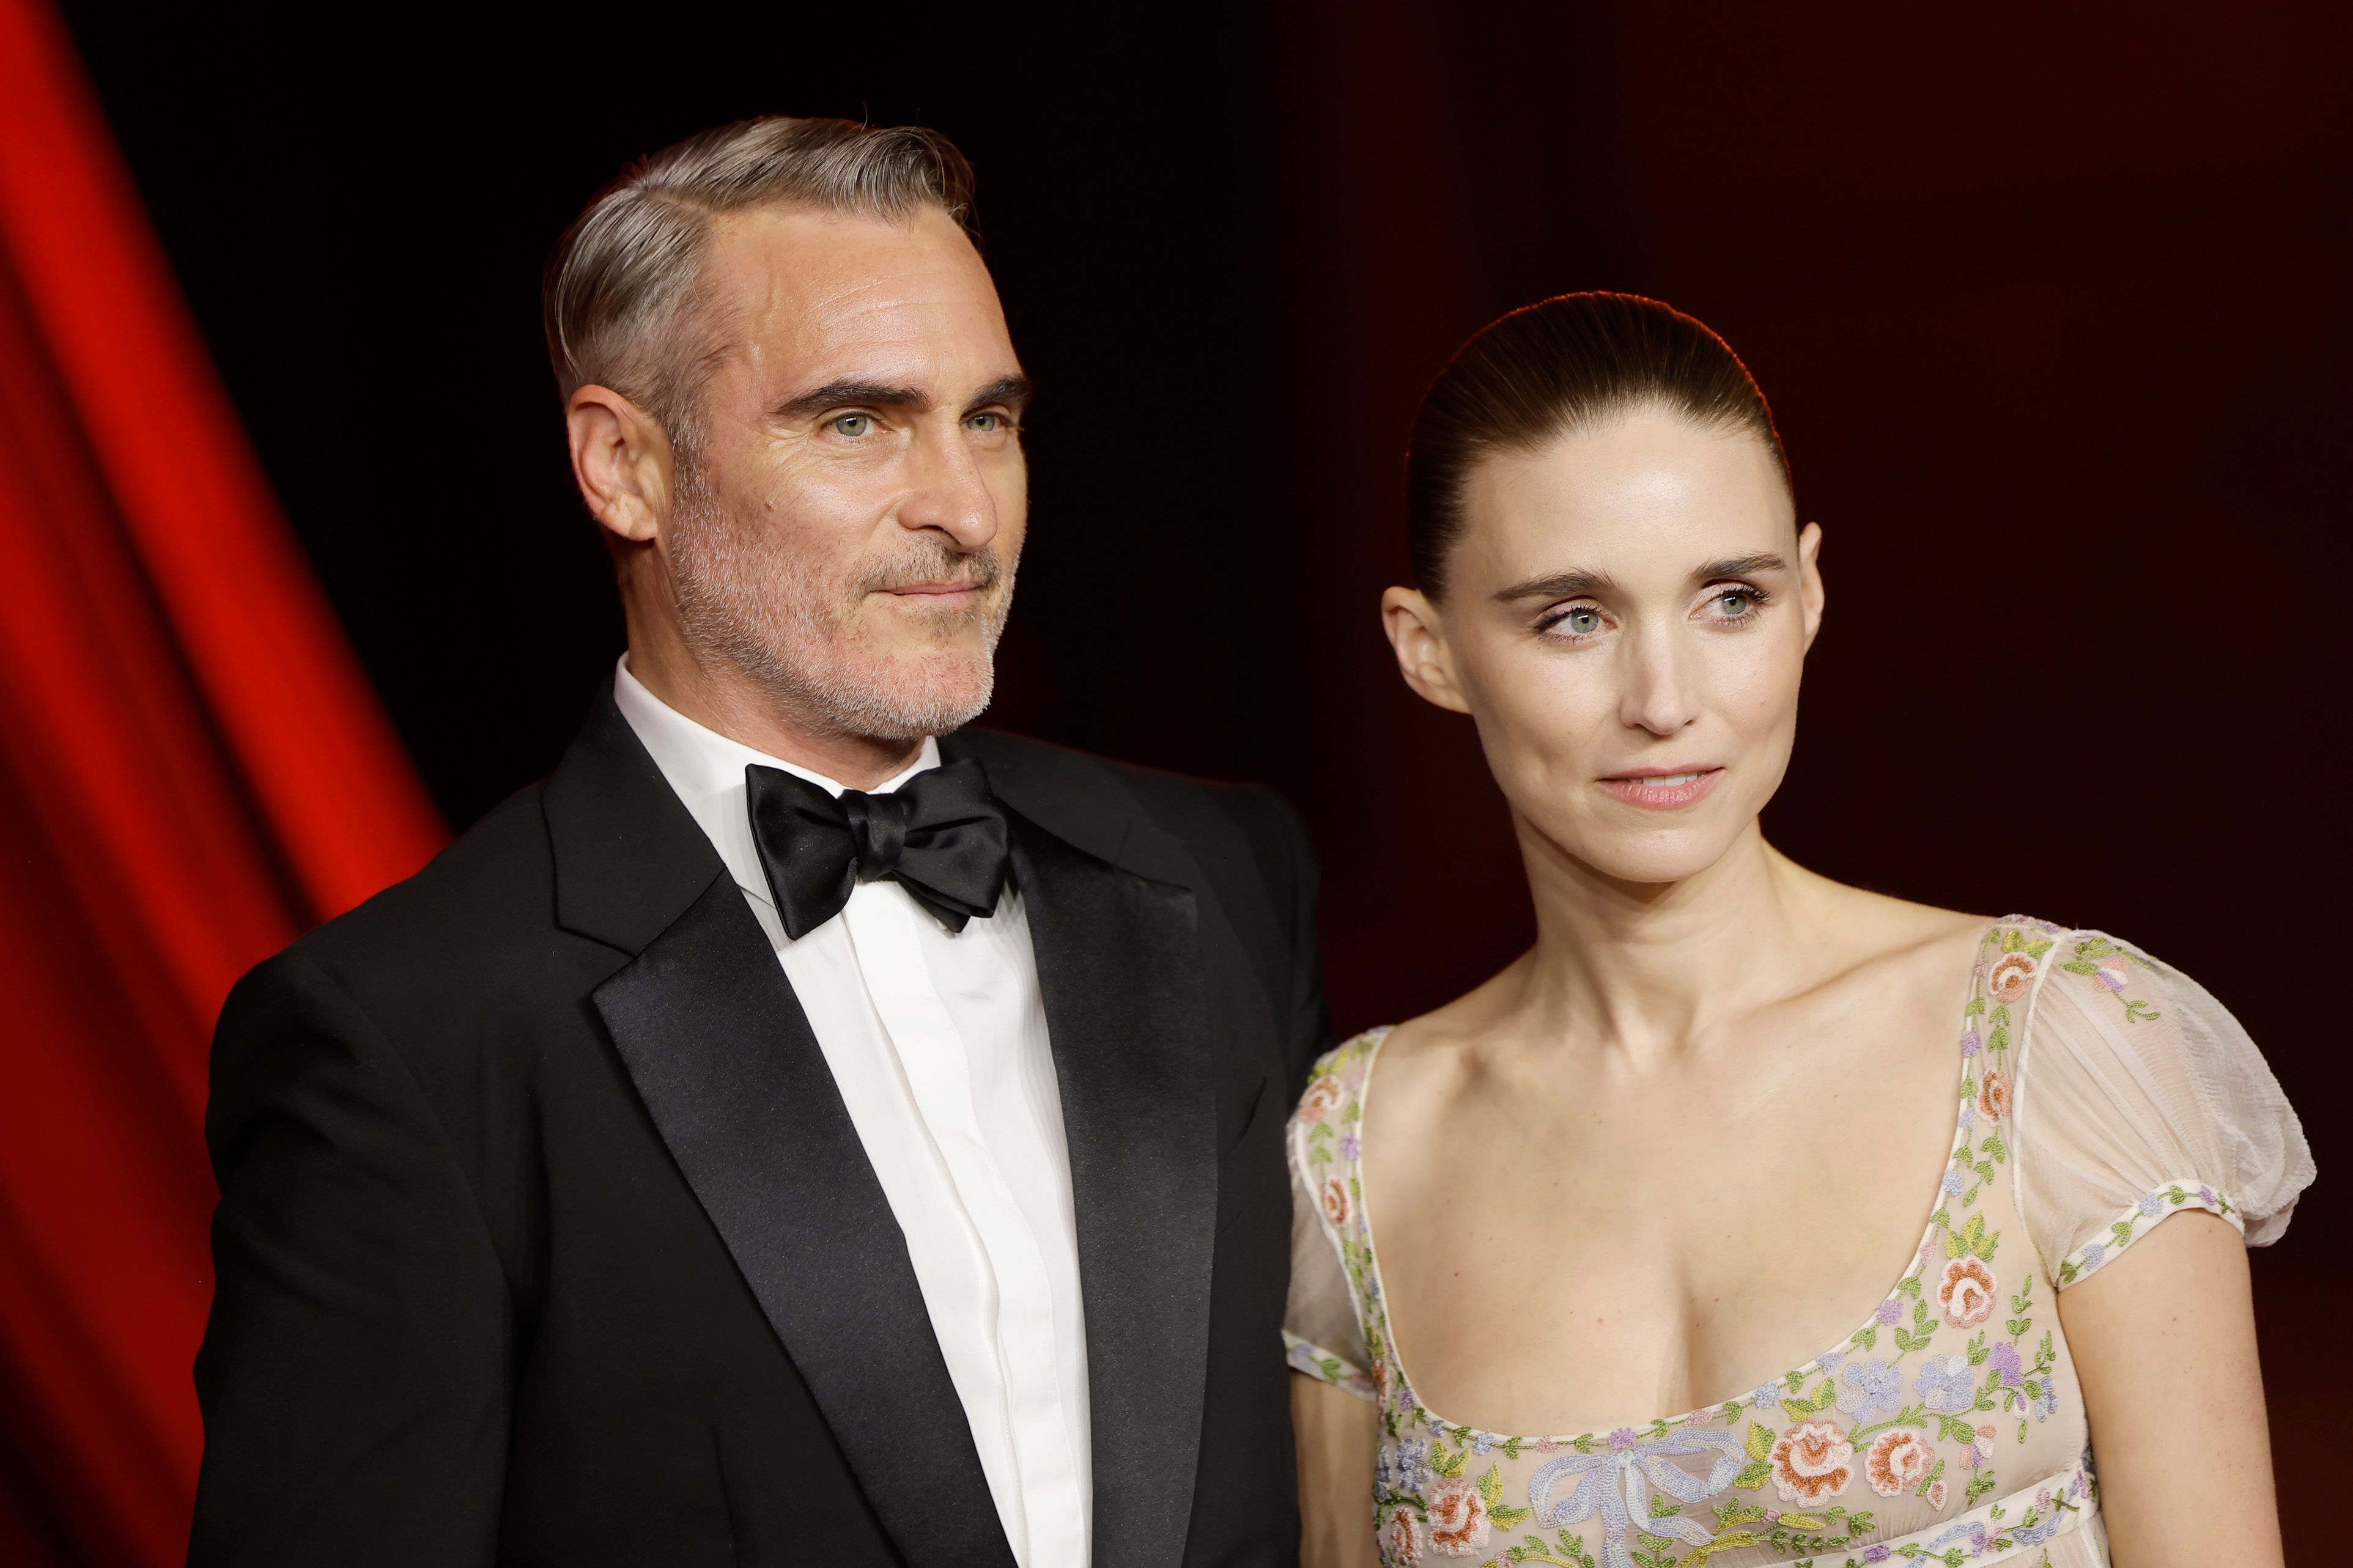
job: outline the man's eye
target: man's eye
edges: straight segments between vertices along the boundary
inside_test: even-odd
[[[970,416],[965,422],[966,429],[979,433],[989,434],[1000,432],[1008,426],[1007,417],[1000,413],[987,412]]]
[[[828,422],[828,427],[839,436],[853,439],[864,437],[871,431],[872,416],[862,413],[839,415]]]

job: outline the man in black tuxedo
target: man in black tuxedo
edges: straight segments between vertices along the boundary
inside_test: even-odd
[[[1324,1045],[1309,852],[1292,816],[1269,793],[1195,784],[965,726],[985,706],[1026,521],[1022,378],[991,282],[965,231],[969,170],[935,133],[776,118],[713,131],[648,160],[589,208],[550,267],[546,318],[580,488],[617,560],[629,643],[612,686],[551,778],[501,806],[418,875],[302,940],[241,982],[218,1025],[207,1131],[223,1197],[213,1232],[218,1293],[195,1373],[208,1434],[190,1560],[198,1563],[1010,1565],[1062,1568],[1290,1563],[1298,1549],[1282,1321],[1292,1219],[1280,1133],[1308,1061]]]

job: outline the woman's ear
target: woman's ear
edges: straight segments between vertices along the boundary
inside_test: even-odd
[[[626,396],[598,384],[582,385],[568,401],[566,414],[573,469],[583,498],[595,520],[618,540],[642,544],[655,541],[669,515],[673,482],[671,445],[660,423]]]
[[[1393,586],[1385,591],[1381,603],[1384,626],[1406,683],[1421,698],[1444,710],[1467,713],[1469,707],[1455,679],[1440,610],[1419,590]]]
[[[1799,595],[1803,616],[1804,642],[1809,651],[1820,627],[1826,602],[1826,592],[1820,566],[1820,550],[1822,539],[1822,530],[1819,522],[1808,522],[1800,532],[1799,542]]]

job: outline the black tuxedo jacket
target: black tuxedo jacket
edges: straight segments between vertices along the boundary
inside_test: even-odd
[[[207,1431],[190,1561],[264,1564],[799,1564],[1010,1568],[1011,1557],[899,1232],[802,1011],[742,894],[608,698],[551,779],[506,804],[413,879],[307,936],[238,984],[217,1027],[207,1134],[223,1198],[213,1227],[217,1294],[195,1372]],[[1188,783],[1002,734],[967,731],[942,739],[944,758],[978,757],[1013,820],[1013,863],[1034,941],[1072,1166],[1090,1377],[1097,1568],[1292,1563],[1297,1535],[1282,1342],[1291,1211],[1280,1133],[1307,1064],[1327,1041],[1312,925],[1313,867],[1296,823],[1268,792]]]

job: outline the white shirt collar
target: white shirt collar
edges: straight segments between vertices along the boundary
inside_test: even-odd
[[[750,826],[744,768],[754,764],[781,769],[839,795],[847,786],[818,773],[750,748],[693,721],[657,698],[632,675],[625,653],[617,664],[613,695],[621,712],[670,784],[709,838],[742,890],[763,904],[774,904]],[[927,737],[914,763],[868,793],[891,793],[921,772],[942,765],[936,739]]]

